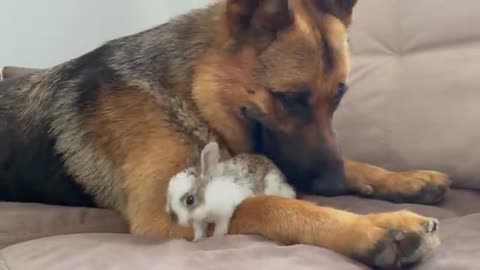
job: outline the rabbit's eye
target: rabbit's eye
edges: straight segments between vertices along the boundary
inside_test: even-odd
[[[187,196],[186,200],[186,204],[189,206],[193,205],[195,201],[194,197],[192,195],[188,195],[190,196]]]

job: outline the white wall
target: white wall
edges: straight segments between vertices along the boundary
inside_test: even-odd
[[[93,49],[108,40],[141,31],[164,22],[173,16],[183,13],[192,8],[201,7],[212,1],[210,0],[181,0],[177,1],[165,0],[0,0],[0,65],[14,65],[39,68],[52,66],[80,55]]]

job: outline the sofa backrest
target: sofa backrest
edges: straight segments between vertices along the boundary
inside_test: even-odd
[[[41,69],[37,69],[25,67],[10,66],[0,67],[0,80],[4,80],[12,78],[19,77],[36,72],[41,71]]]
[[[444,171],[451,175],[457,187],[480,188],[480,29],[480,0],[449,1],[445,0],[360,0],[355,11],[354,21],[350,31],[350,41],[353,54],[353,65],[350,80],[350,90],[335,117],[335,125],[343,153],[352,158],[369,162],[395,170],[418,169],[431,169]]]

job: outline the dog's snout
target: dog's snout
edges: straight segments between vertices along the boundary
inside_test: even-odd
[[[322,195],[331,196],[341,195],[347,193],[348,189],[346,183],[346,177],[344,169],[343,162],[339,163],[334,166],[326,167],[322,170],[318,171],[313,180],[312,184],[312,188],[314,193]]]

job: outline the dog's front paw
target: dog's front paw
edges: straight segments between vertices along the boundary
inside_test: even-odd
[[[411,203],[432,204],[437,203],[444,199],[451,185],[451,181],[448,175],[434,171],[409,171],[407,172],[392,172],[386,173],[384,179],[375,183],[371,183],[365,184],[363,188],[359,190],[363,195],[375,198],[383,199],[399,203]]]
[[[421,216],[408,211],[397,212],[365,216],[379,227],[385,229],[386,232],[382,238],[378,239],[371,249],[359,259],[373,266],[381,268],[387,268],[408,266],[420,262],[426,257],[431,254],[440,243],[438,235],[439,224],[438,220]]]

